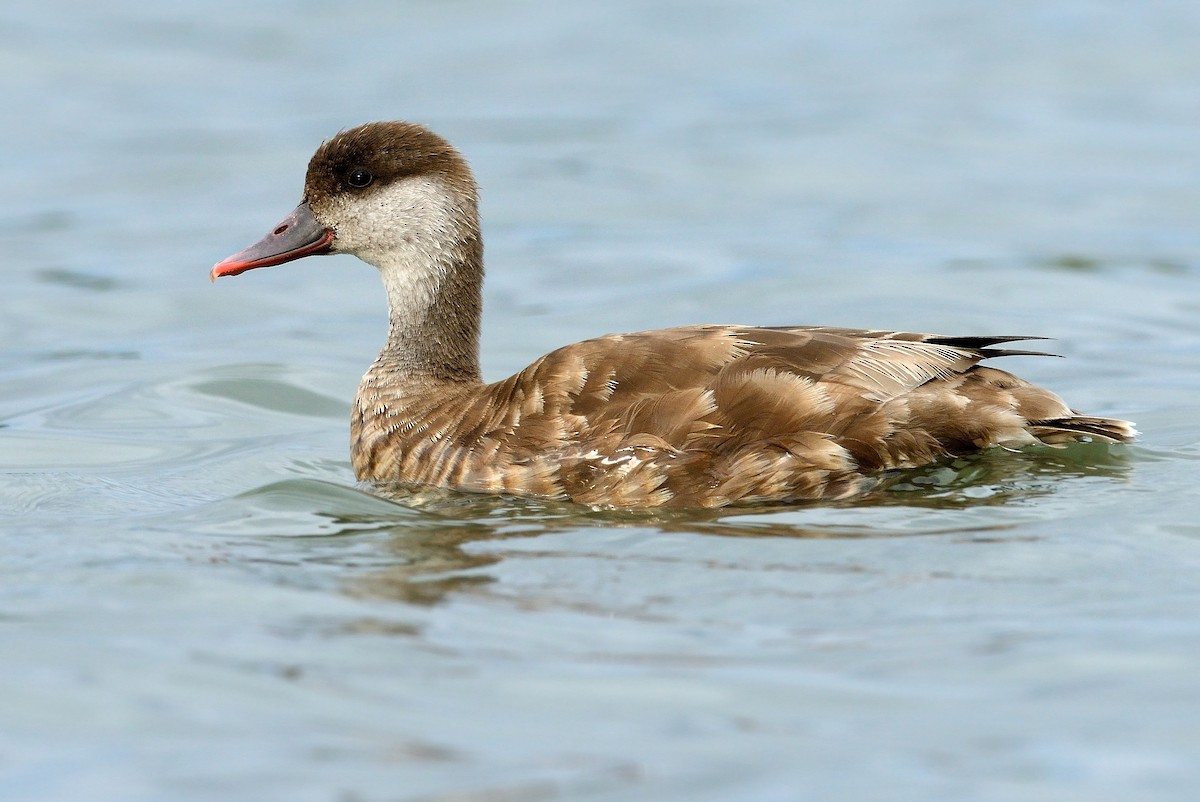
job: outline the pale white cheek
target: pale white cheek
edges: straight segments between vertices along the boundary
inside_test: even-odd
[[[333,200],[325,213],[337,233],[335,246],[339,252],[350,253],[384,270],[394,267],[406,268],[441,261],[448,243],[453,242],[455,232],[463,223],[461,206],[442,182],[424,176],[397,181],[378,191],[364,195],[345,195]]]
[[[333,200],[323,214],[336,231],[335,246],[338,252],[352,254],[378,268],[392,304],[415,312],[431,305],[444,279],[446,266],[453,255],[450,251],[467,222],[463,205],[445,185],[434,179],[421,177],[398,181],[374,193],[362,196],[343,196]]]

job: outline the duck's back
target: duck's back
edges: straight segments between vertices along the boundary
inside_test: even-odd
[[[556,350],[505,381],[489,384],[398,381],[386,362],[377,362],[364,378],[355,407],[351,453],[359,479],[426,483],[469,490],[560,498],[604,506],[718,506],[735,502],[836,498],[859,492],[880,470],[919,466],[945,456],[996,446],[1020,447],[1039,441],[1054,443],[1086,437],[1124,442],[1134,434],[1124,421],[1078,416],[1056,395],[1007,373],[977,364],[984,358],[1022,352],[995,348],[1016,338],[954,338],[906,333],[812,327],[770,328],[699,326],[596,338]]]

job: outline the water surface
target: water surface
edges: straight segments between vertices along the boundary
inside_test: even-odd
[[[1197,477],[1200,369],[1199,9],[1176,3],[1015,2],[983,8],[936,0],[914,3],[300,3],[87,4],[55,0],[4,9],[0,81],[10,122],[0,133],[0,244],[6,268],[0,318],[0,798],[16,800],[938,800],[1191,800],[1200,781]],[[425,121],[465,150],[482,183],[489,272],[483,360],[488,378],[501,378],[554,346],[601,333],[700,322],[877,326],[963,334],[1046,334],[1065,359],[1011,358],[1008,366],[1092,413],[1134,418],[1145,435],[1137,446],[990,455],[912,473],[871,497],[835,505],[650,515],[427,491],[388,499],[355,485],[346,454],[349,399],[383,338],[384,302],[374,271],[345,256],[315,259],[208,285],[210,264],[259,237],[297,202],[305,163],[318,142],[345,126],[389,117]]]

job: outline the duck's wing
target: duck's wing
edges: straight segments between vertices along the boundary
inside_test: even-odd
[[[933,380],[943,380],[965,373],[984,359],[1013,355],[1047,355],[1042,352],[997,347],[1008,343],[1039,338],[1019,336],[989,337],[952,337],[908,332],[824,327],[724,327],[724,336],[735,338],[746,349],[740,367],[784,370],[821,382],[841,383],[859,389],[866,398],[880,402],[903,395]]]
[[[697,437],[709,442],[719,432],[738,441],[802,431],[827,433],[856,441],[886,438],[903,429],[923,441],[933,437],[953,452],[998,444],[1019,446],[1056,430],[1051,442],[1085,435],[1121,442],[1132,438],[1133,428],[1123,421],[1078,416],[1056,394],[980,363],[994,357],[1047,354],[1041,351],[1008,347],[1010,343],[1041,338],[1009,336],[945,336],[907,332],[818,327],[693,326],[595,338],[554,351],[505,383],[507,390],[566,421],[568,430],[650,435],[681,449]]]

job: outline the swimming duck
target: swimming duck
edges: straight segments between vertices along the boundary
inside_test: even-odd
[[[1032,353],[1003,347],[1024,337],[962,337],[810,326],[768,327],[702,325],[597,337],[557,349],[506,380],[484,384],[479,365],[483,249],[477,207],[477,185],[465,160],[447,141],[424,127],[406,122],[373,122],[344,131],[320,145],[308,166],[302,202],[262,240],[214,265],[212,280],[317,254],[349,253],[378,268],[388,297],[389,328],[386,344],[363,378],[352,410],[352,465],[360,481],[427,484],[469,491],[563,499],[601,507],[719,506],[755,502],[836,499],[862,492],[882,473],[994,447],[1017,448],[1038,443],[1057,445],[1079,440],[1129,442],[1137,433],[1127,421],[1077,414],[1054,393],[979,362],[992,357]]]

